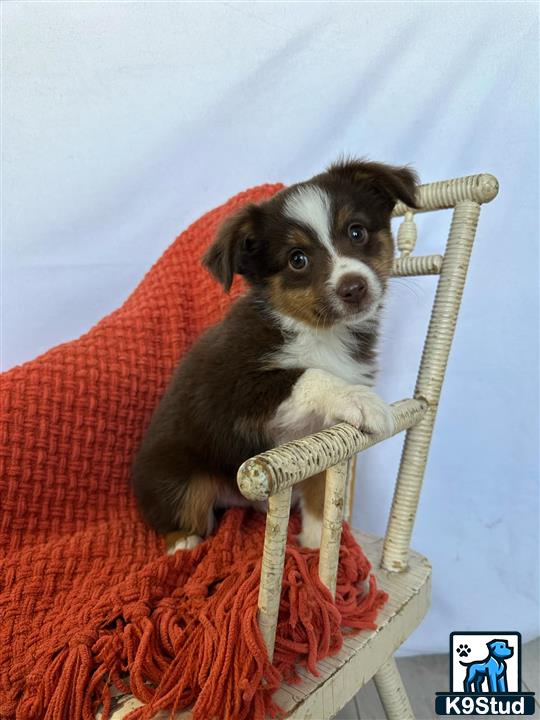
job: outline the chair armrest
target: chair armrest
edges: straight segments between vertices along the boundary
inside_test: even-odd
[[[396,402],[391,405],[394,427],[390,433],[382,434],[368,434],[360,431],[348,423],[340,423],[328,429],[285,444],[248,459],[239,468],[237,476],[238,487],[243,495],[250,500],[263,500],[290,487],[351,457],[355,454],[417,424],[425,414],[429,404],[423,399],[407,399]]]

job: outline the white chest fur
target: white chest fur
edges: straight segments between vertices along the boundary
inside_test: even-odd
[[[375,366],[373,362],[364,362],[356,360],[352,355],[352,351],[357,340],[346,326],[341,326],[329,329],[317,329],[298,323],[293,320],[279,318],[287,336],[285,342],[278,352],[272,358],[273,363],[279,367],[284,368],[317,369],[323,370],[351,384],[360,384],[373,387],[375,374]]]

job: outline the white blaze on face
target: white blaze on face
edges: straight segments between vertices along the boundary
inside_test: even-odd
[[[327,250],[332,257],[337,255],[331,239],[331,203],[328,194],[319,187],[312,185],[307,185],[297,189],[287,200],[285,204],[285,213],[289,218],[307,226],[314,232],[321,243]]]
[[[335,292],[342,278],[347,275],[360,275],[367,283],[372,304],[376,305],[382,296],[383,288],[376,274],[366,263],[346,255],[340,255],[333,244],[331,231],[332,225],[332,206],[330,197],[323,189],[313,185],[306,185],[297,189],[287,200],[285,204],[285,213],[289,218],[307,226],[315,233],[318,239],[328,252],[331,259],[331,271],[328,280],[329,287]]]

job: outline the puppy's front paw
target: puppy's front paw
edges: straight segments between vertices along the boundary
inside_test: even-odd
[[[192,549],[197,546],[202,542],[202,538],[197,535],[187,535],[180,533],[171,533],[166,537],[167,549],[167,555],[174,555],[177,550],[181,550]]]
[[[360,385],[355,385],[343,390],[335,397],[333,413],[338,422],[345,421],[366,432],[375,434],[388,433],[392,432],[394,427],[391,409],[371,388]]]

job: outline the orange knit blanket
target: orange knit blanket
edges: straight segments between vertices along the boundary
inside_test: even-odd
[[[370,568],[347,528],[343,533],[336,603],[317,577],[318,552],[297,547],[298,518],[291,521],[274,663],[270,666],[256,622],[256,605],[265,517],[250,510],[233,509],[226,513],[215,535],[193,550],[166,557],[163,541],[138,518],[129,483],[131,459],[176,362],[204,328],[220,318],[231,300],[200,266],[199,260],[222,219],[244,203],[268,198],[281,187],[266,185],[239,194],[224,205],[206,214],[176,239],[120,309],[112,313],[80,339],[59,346],[2,376],[0,443],[0,718],[23,720],[90,720],[100,704],[108,718],[111,686],[131,692],[147,704],[130,717],[149,718],[160,708],[175,710],[194,705],[193,719],[259,720],[278,711],[270,697],[283,678],[294,679],[294,663],[303,663],[316,674],[315,661],[340,649],[344,631],[374,627],[375,614],[386,598],[371,581],[368,593],[359,590]],[[232,297],[242,290],[236,283]]]

